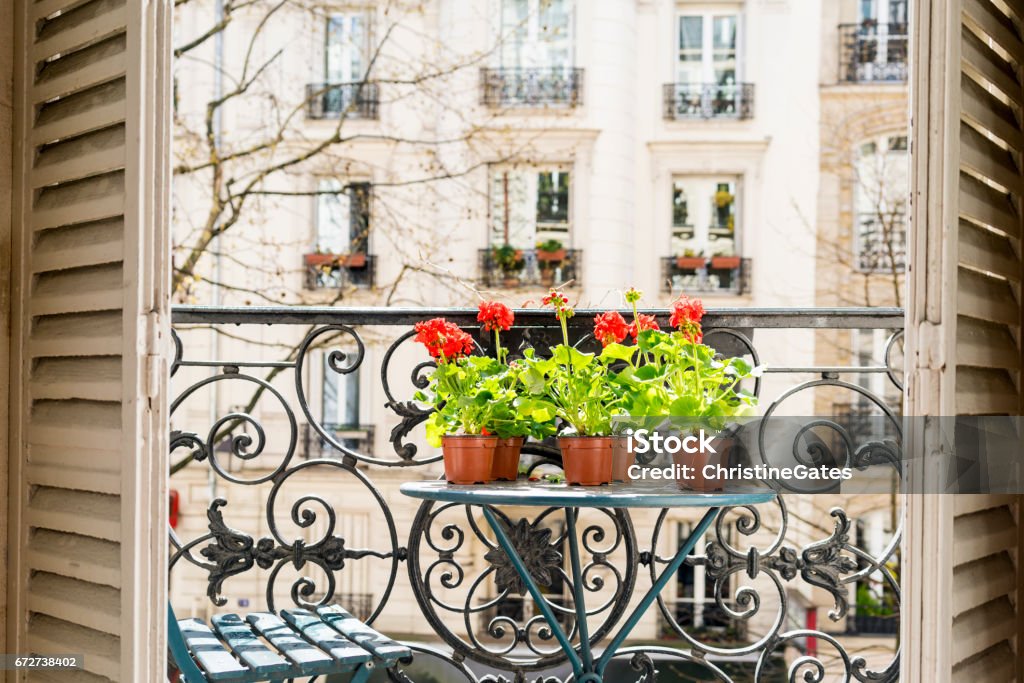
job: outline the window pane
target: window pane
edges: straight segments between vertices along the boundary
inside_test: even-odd
[[[671,245],[671,256],[736,256],[738,230],[737,221],[737,181],[729,177],[684,176],[673,179]]]
[[[326,179],[319,182],[317,199],[316,214],[317,231],[316,246],[317,250],[325,253],[342,254],[347,252],[349,245],[350,202],[339,181],[332,179]]]
[[[572,0],[503,0],[501,14],[501,66],[512,68],[551,68],[571,66],[573,59],[572,36]]]
[[[538,223],[568,223],[569,183],[569,173],[555,171],[538,173],[537,214]]]
[[[366,47],[366,19],[361,13],[339,14],[329,16],[327,24],[325,52],[326,60],[326,81],[334,83],[345,83],[358,82],[363,78],[364,54]]]
[[[728,16],[718,16],[713,18],[712,54],[715,83],[722,85],[733,85],[736,81],[736,56],[737,18],[733,15]]]
[[[571,52],[571,29],[570,2],[566,0],[540,0],[538,21],[539,25],[539,34],[538,39],[541,49],[542,66],[551,67],[566,67],[572,65]]]

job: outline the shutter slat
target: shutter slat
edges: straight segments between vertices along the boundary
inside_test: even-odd
[[[34,21],[38,22],[48,18],[52,15],[58,12],[66,12],[84,4],[90,0],[37,0],[31,4],[31,15]]]
[[[88,47],[49,63],[41,69],[35,84],[29,92],[33,104],[40,104],[120,78],[124,77],[126,70],[125,50],[126,45],[124,36],[118,36]]]
[[[1003,553],[957,567],[954,571],[954,581],[960,587],[953,594],[953,614],[956,616],[997,599],[1015,592],[1016,578],[1015,569],[1007,554]]]
[[[961,221],[958,232],[959,246],[958,256],[960,265],[994,274],[1011,281],[1020,281],[1020,265],[1015,254],[1013,241],[999,234],[965,221]]]
[[[980,129],[989,131],[1013,149],[1024,149],[1024,137],[1010,108],[984,89],[975,81],[965,76],[961,80],[961,88],[963,92],[961,118]]]
[[[1022,181],[1020,173],[1009,153],[985,138],[970,126],[961,123],[961,167],[969,169],[978,175],[989,179],[1018,195],[1022,194]]]
[[[28,608],[34,612],[46,614],[102,632],[117,635],[121,626],[120,622],[119,593],[113,588],[45,572],[37,572],[30,578],[28,596]]]
[[[973,34],[965,29],[962,35],[961,48],[963,73],[975,80],[983,87],[990,84],[996,87],[1006,99],[1019,109],[1022,108],[1021,95],[1013,71],[1007,67],[1005,63]]]
[[[957,391],[955,407],[958,415],[1012,415],[1017,412],[1018,404],[1017,390],[1007,371],[958,367],[956,373]]]
[[[126,19],[125,0],[93,0],[52,20],[45,21],[39,31],[40,39],[35,42],[31,51],[31,58],[35,61],[42,61],[55,55],[68,53],[87,45],[125,31]]]
[[[35,167],[30,174],[32,186],[38,188],[59,183],[64,183],[115,171],[123,167],[125,160],[125,126],[121,124],[114,127],[104,129],[46,146],[39,153]]]
[[[116,172],[72,182],[56,187],[44,188],[39,194],[33,214],[32,226],[34,230],[38,230],[107,219],[119,218],[124,212],[124,178],[122,172]]]
[[[34,293],[32,313],[38,315],[116,309],[123,304],[123,293],[119,290],[123,275],[120,263],[45,273],[38,277]]]
[[[32,652],[47,653],[74,653],[83,655],[83,668],[94,673],[106,676],[116,681],[120,680],[120,667],[119,638],[45,615],[34,614],[28,624],[27,643]]]
[[[951,642],[953,661],[960,662],[977,652],[982,651],[1014,636],[1016,620],[1013,608],[1008,599],[1003,598],[974,609],[954,618]]]
[[[956,665],[953,670],[952,679],[953,683],[1010,683],[1016,680],[1014,667],[1015,655],[1006,643],[1001,643],[971,658]]]
[[[63,314],[37,317],[33,323],[30,338],[32,356],[82,356],[119,355],[120,349],[118,344],[122,326],[120,312],[108,311],[73,314]]]
[[[32,142],[38,146],[60,139],[66,139],[125,122],[125,83],[122,78],[114,81],[102,84],[46,104],[40,108],[32,134]]]
[[[93,538],[43,529],[34,531],[28,543],[26,562],[32,569],[74,578],[89,582],[119,588],[121,584],[120,568],[121,564],[119,544]]]
[[[957,344],[958,364],[965,366],[1019,370],[1020,356],[1016,342],[1005,326],[986,323],[962,315],[957,321]]]
[[[984,275],[961,267],[958,274],[958,310],[970,312],[971,317],[1009,325],[1017,325],[1019,321],[1019,306],[1014,298],[1012,289],[1006,281]]]
[[[963,0],[963,12],[966,19],[965,24],[976,32],[980,37],[991,39],[1010,55],[1018,64],[1024,64],[1024,45],[1018,37],[1009,18],[997,10],[989,0]]]
[[[954,521],[954,546],[956,550],[955,561],[958,566],[1005,551],[1016,546],[1016,522],[1005,507],[959,516]]]
[[[106,220],[44,231],[38,235],[31,264],[33,273],[76,268],[119,262],[123,259],[123,221],[119,219]]]
[[[75,458],[81,462],[78,466],[68,465],[65,449],[58,449],[66,455],[63,459],[56,457],[45,458],[37,454],[42,451],[59,450],[34,444],[33,449],[34,464],[25,468],[26,479],[34,484],[63,488],[75,488],[87,491],[116,495],[120,493],[119,463],[115,452],[90,449],[77,449]]]
[[[983,184],[979,180],[961,172],[959,187],[960,216],[976,223],[994,228],[1012,237],[1020,237],[1020,225],[1007,195]]]
[[[61,531],[113,541],[119,540],[121,532],[120,517],[120,501],[119,497],[89,492],[38,486],[31,497],[28,507],[27,515],[30,525],[35,528]]]
[[[116,401],[120,398],[121,388],[121,358],[114,356],[90,359],[86,364],[78,358],[43,359],[36,364],[32,393],[33,399],[69,399],[78,398],[99,401]]]

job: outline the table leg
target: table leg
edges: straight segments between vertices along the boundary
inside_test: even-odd
[[[576,679],[582,681],[587,673],[579,656],[546,600],[525,566],[521,558],[496,517],[489,507],[485,505],[482,509],[483,515],[494,532],[497,542],[509,558],[518,575],[523,581],[532,598],[551,629],[554,636],[568,657]],[[575,548],[575,540],[570,545]]]
[[[597,675],[602,675],[606,667],[622,643],[654,601],[660,592],[668,582],[676,573],[696,544],[715,520],[722,509],[714,506],[708,510],[669,564],[657,578],[654,583],[604,650],[596,668]]]
[[[591,650],[585,603],[583,579],[578,542],[576,532],[576,517],[578,513],[578,508],[565,508],[572,577],[573,600],[580,640],[580,649],[583,660],[583,667],[585,672],[593,672],[593,658]]]

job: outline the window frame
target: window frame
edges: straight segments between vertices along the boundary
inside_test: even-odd
[[[575,171],[572,164],[553,162],[514,166],[495,164],[488,167],[488,201],[487,242],[488,246],[500,246],[504,243],[501,237],[502,231],[497,229],[500,218],[499,211],[504,211],[503,199],[495,195],[498,174],[505,172],[515,172],[537,177],[537,190],[533,195],[532,205],[527,205],[524,214],[530,216],[528,227],[532,230],[533,240],[528,244],[516,244],[514,239],[510,239],[510,243],[520,249],[532,250],[537,242],[547,239],[558,239],[566,249],[573,247],[575,201],[573,197]],[[558,173],[567,175],[566,206],[565,210],[566,220],[562,223],[540,221],[538,213],[541,197],[539,176],[546,173]],[[515,212],[510,205],[509,214]],[[562,194],[557,191],[549,194]]]
[[[672,82],[679,84],[702,85],[711,84],[721,86],[737,87],[744,82],[744,12],[741,4],[726,4],[721,6],[707,5],[698,5],[691,7],[684,5],[677,5],[673,13],[672,36]],[[732,16],[735,21],[735,43],[733,49],[733,82],[719,84],[715,77],[714,20]],[[701,17],[701,43],[700,78],[695,82],[682,80],[682,69],[681,22],[686,17]]]

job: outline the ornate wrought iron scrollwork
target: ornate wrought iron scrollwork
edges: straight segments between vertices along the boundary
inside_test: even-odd
[[[417,657],[444,662],[451,680],[559,683],[541,671],[566,662],[543,621],[529,610],[529,601],[494,541],[466,506],[421,504],[410,527],[396,528],[391,489],[373,482],[387,469],[430,466],[441,454],[422,448],[422,425],[431,410],[414,399],[414,392],[427,388],[433,363],[413,345],[409,311],[327,312],[306,319],[290,311],[235,319],[238,313],[192,309],[187,320],[192,323],[306,324],[296,351],[283,360],[262,362],[259,357],[201,360],[189,358],[189,336],[175,330],[174,381],[185,385],[173,403],[176,430],[171,447],[192,452],[196,467],[211,468],[226,500],[237,487],[256,487],[264,507],[254,534],[227,524],[224,502],[211,502],[205,533],[173,546],[170,566],[185,564],[206,574],[208,599],[222,605],[233,578],[258,568],[267,572],[266,606],[275,609],[275,583],[293,604],[308,605],[334,600],[346,574],[362,563],[372,563],[377,588],[365,615],[373,623],[389,606],[402,562],[408,562],[408,584],[426,621],[450,651],[416,644]],[[792,681],[820,681],[833,673],[866,683],[897,680],[899,652],[882,668],[846,652],[842,635],[823,629],[793,629],[791,591],[798,586],[824,590],[831,596],[830,616],[841,621],[852,609],[853,587],[869,578],[899,596],[898,571],[893,565],[901,531],[898,522],[885,546],[871,550],[858,546],[854,514],[834,509],[830,523],[801,519],[798,539],[784,495],[775,505],[730,509],[717,520],[705,546],[687,560],[687,567],[701,567],[711,588],[707,599],[729,619],[758,627],[734,643],[713,643],[676,619],[667,597],[658,598],[662,619],[680,647],[646,645],[622,650],[615,659],[645,681],[653,681],[666,662],[680,662],[709,680],[744,680],[728,664],[757,656],[753,680],[777,680],[781,652],[795,652],[787,677]],[[649,543],[638,544],[629,515],[605,510],[579,524],[584,555],[583,580],[589,599],[592,642],[600,641],[621,618],[645,563],[653,576],[666,562],[656,553],[670,513],[659,514]],[[310,368],[313,351],[324,353],[324,372],[348,375],[378,363],[385,404],[392,415],[390,445],[357,449],[325,427],[314,408]],[[510,510],[497,510],[541,585],[557,588],[568,580],[561,546],[565,531],[557,524],[562,511],[545,510],[528,517]],[[835,420],[815,427],[836,433],[835,453],[810,440],[784,444],[798,460],[831,459],[857,467],[887,464],[898,474],[902,434],[860,442]],[[791,316],[782,321],[748,312],[708,316],[705,340],[761,363],[760,351],[753,342],[761,319],[769,327],[828,327],[828,316]],[[839,378],[843,371],[832,369],[820,379],[796,384],[767,405],[764,422],[775,420],[785,399],[821,388],[850,392],[874,406],[880,418],[897,421],[897,412],[863,385]],[[557,323],[546,313],[525,310],[502,342],[516,355],[531,346],[542,350],[562,339]],[[252,401],[212,415],[207,426],[184,423],[198,414],[181,408],[205,389],[243,388]],[[341,523],[355,494],[388,531],[356,543]],[[299,419],[306,421],[334,458],[295,459]],[[570,593],[552,590],[551,606],[575,639],[579,637]],[[868,369],[899,387],[898,350],[901,330],[886,343],[885,367]],[[570,334],[581,348],[589,348],[592,317],[581,310],[570,323]],[[530,442],[523,452],[557,464],[560,454],[550,445]],[[475,314],[454,310],[437,313],[476,333]],[[892,329],[895,316],[859,314],[866,328]],[[343,500],[323,492],[318,481],[347,482]],[[816,657],[800,650],[807,637],[816,638],[824,652]],[[479,353],[492,353],[490,336],[477,334]],[[393,681],[418,680],[399,669],[388,673]],[[503,672],[480,676],[479,663]],[[760,395],[769,383],[759,380],[753,390]],[[520,611],[506,609],[516,601],[527,603]],[[391,328],[380,345],[380,328]],[[773,367],[773,380],[787,368]]]

